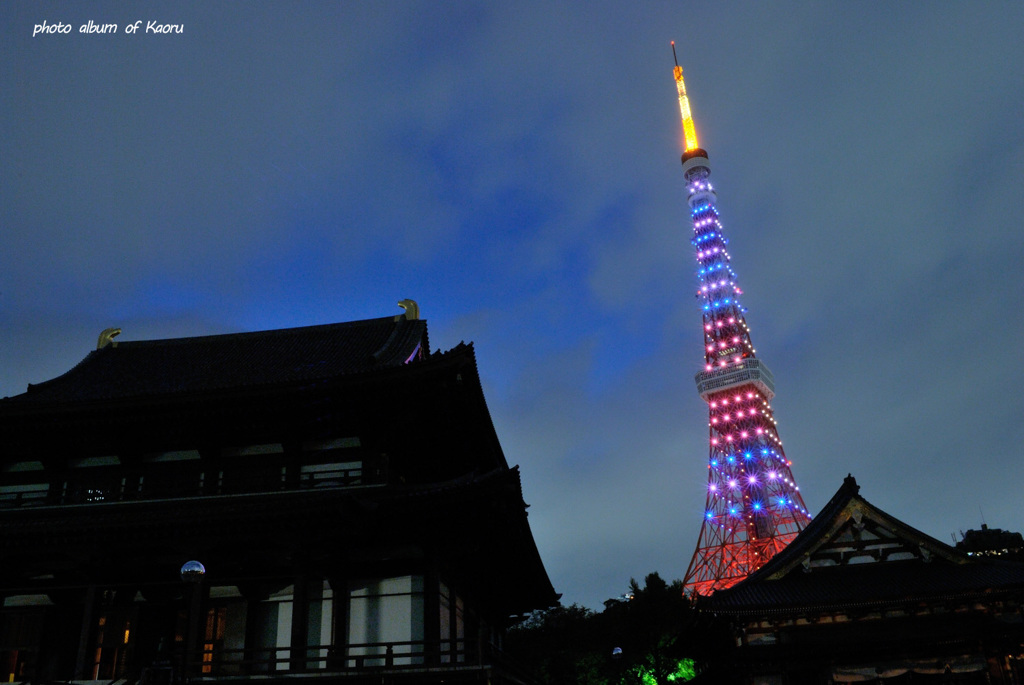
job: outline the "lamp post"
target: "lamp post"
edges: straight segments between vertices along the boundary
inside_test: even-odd
[[[204,565],[198,561],[191,560],[183,564],[180,570],[181,579],[186,585],[186,599],[188,608],[187,617],[186,640],[184,644],[183,667],[183,681],[187,683],[191,676],[193,656],[198,642],[199,623],[202,598],[202,585],[206,571]]]

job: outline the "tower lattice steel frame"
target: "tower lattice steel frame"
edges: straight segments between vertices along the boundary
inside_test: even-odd
[[[686,149],[682,161],[693,228],[693,244],[698,265],[698,296],[702,306],[706,368],[696,376],[697,390],[709,408],[709,470],[705,511],[698,542],[683,583],[687,591],[704,595],[736,584],[786,546],[810,520],[778,435],[770,401],[774,395],[774,378],[764,363],[757,359],[739,297],[743,293],[737,285],[717,207],[717,197],[709,180],[710,170],[707,153],[698,146],[680,66],[675,67]]]

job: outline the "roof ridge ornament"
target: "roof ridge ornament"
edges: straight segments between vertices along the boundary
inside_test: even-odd
[[[112,347],[117,347],[117,342],[112,339],[121,333],[123,329],[119,328],[109,328],[105,329],[100,333],[96,349],[99,350],[109,345]]]
[[[419,309],[418,305],[414,300],[408,299],[403,299],[396,304],[404,310],[404,314],[394,316],[395,322],[403,319],[408,320],[419,320]]]

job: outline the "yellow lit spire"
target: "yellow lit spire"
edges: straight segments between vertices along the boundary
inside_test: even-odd
[[[671,42],[675,62],[674,75],[677,86],[683,129],[685,140],[685,151],[690,151],[698,148],[697,138],[683,79],[683,70],[678,64],[678,60],[676,54],[674,41]]]

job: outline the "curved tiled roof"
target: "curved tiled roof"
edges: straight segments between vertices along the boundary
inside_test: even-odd
[[[0,403],[71,402],[162,396],[288,383],[307,382],[401,366],[419,353],[428,354],[426,321],[417,319],[409,320],[399,316],[323,325],[253,332],[158,340],[119,342],[91,352],[76,366],[61,376],[37,385],[30,385],[26,393],[9,398]]]
[[[701,604],[713,611],[727,614],[756,615],[834,609],[875,608],[917,601],[958,598],[1024,588],[1024,564],[995,559],[972,558],[919,531],[872,505],[860,496],[857,482],[849,475],[837,493],[815,518],[789,545],[740,583],[701,599]],[[853,550],[857,544],[866,545],[863,550],[847,552],[854,557],[873,547],[889,546],[901,552],[890,560],[881,557],[869,563],[842,561],[837,564],[815,564],[816,560],[828,557],[843,559],[842,548]],[[882,536],[866,542],[844,542],[852,529],[879,532]]]

